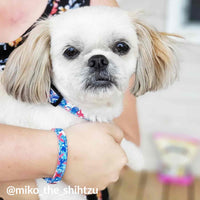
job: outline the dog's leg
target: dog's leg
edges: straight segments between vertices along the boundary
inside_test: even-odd
[[[125,139],[123,139],[121,143],[121,146],[125,152],[127,156],[128,160],[128,166],[132,169],[136,171],[139,171],[143,169],[144,167],[144,159],[142,154],[140,150],[134,143],[130,142]]]

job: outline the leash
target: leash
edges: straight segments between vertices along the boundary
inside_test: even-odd
[[[72,114],[80,118],[84,119],[88,121],[88,120],[83,113],[81,109],[80,109],[76,106],[70,103],[65,99],[64,98],[58,90],[52,83],[51,86],[49,98],[49,103],[50,103],[55,107],[60,106],[67,111]],[[87,195],[87,200],[109,200],[109,195],[107,187],[105,190],[101,191],[97,194]]]

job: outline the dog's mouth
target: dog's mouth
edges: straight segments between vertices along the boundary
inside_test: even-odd
[[[114,77],[107,74],[105,75],[95,74],[91,76],[90,77],[87,81],[86,84],[86,89],[108,89],[114,86],[118,87],[117,86],[117,84]]]
[[[103,87],[103,88],[107,87],[108,88],[112,86],[112,84],[113,84],[115,83],[111,80],[102,78],[100,78],[96,79],[93,83],[93,85],[95,85],[97,87]]]

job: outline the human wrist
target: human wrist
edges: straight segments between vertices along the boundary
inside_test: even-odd
[[[56,135],[52,129],[51,131],[47,131],[42,134],[41,139],[43,142],[44,140],[43,151],[46,156],[44,160],[43,161],[41,172],[40,178],[41,177],[52,177],[54,174],[56,169],[58,157],[59,150],[58,149],[58,140]]]
[[[57,136],[52,132],[54,131],[47,130],[31,129],[19,127],[0,124],[0,151],[5,153],[1,154],[0,177],[0,181],[3,182],[23,180],[29,180],[37,178],[46,177],[51,177],[54,173],[56,168],[58,156],[58,151]]]

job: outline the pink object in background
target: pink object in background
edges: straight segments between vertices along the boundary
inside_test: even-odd
[[[168,184],[175,184],[184,186],[186,185],[190,185],[193,181],[194,179],[192,175],[191,175],[180,177],[171,176],[163,174],[159,173],[161,174],[158,174],[158,178],[161,183]]]
[[[192,161],[196,154],[199,148],[200,141],[198,139],[189,137],[182,135],[180,135],[156,133],[154,136],[155,143],[157,148],[160,162],[160,169],[158,175],[160,182],[167,184],[190,185],[193,181],[194,179],[190,169]]]

